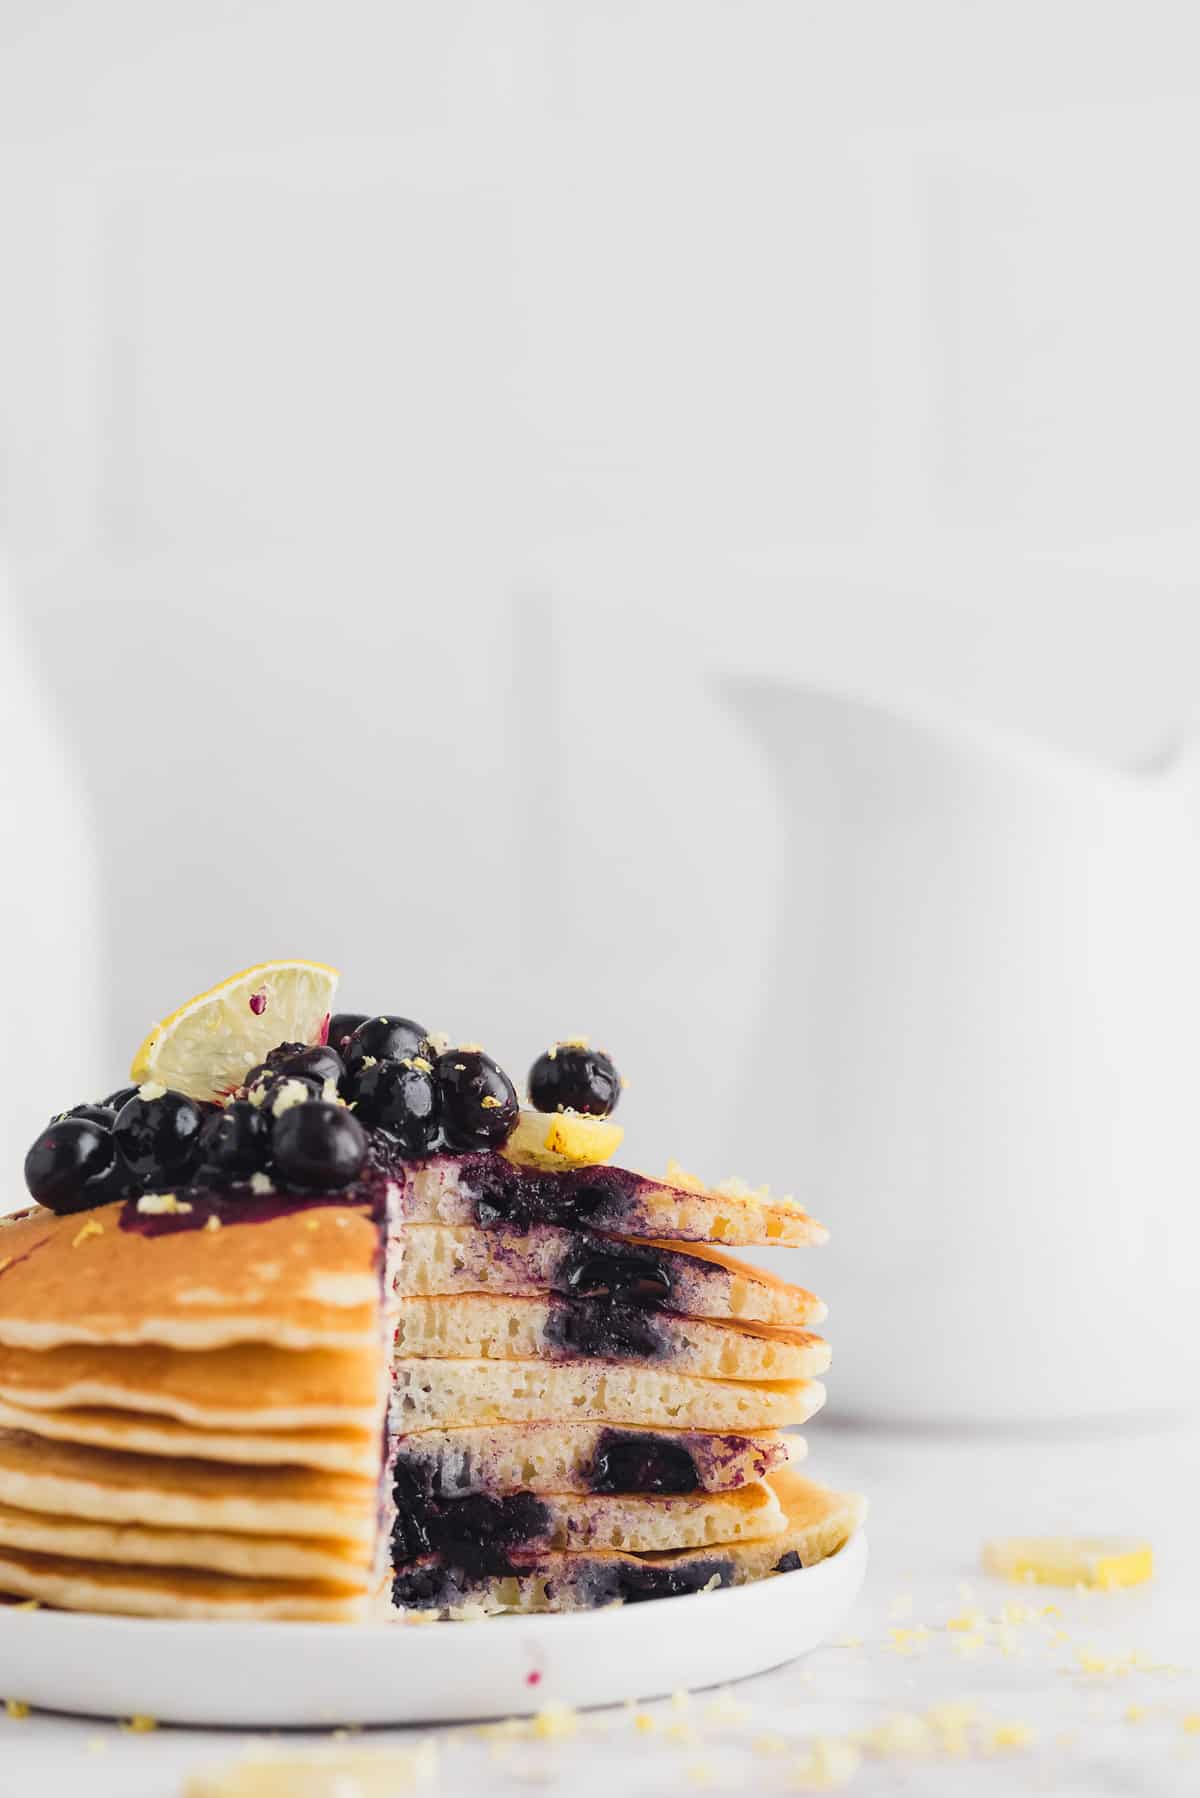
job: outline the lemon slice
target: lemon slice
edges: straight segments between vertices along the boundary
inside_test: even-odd
[[[313,962],[296,960],[259,963],[244,970],[185,1003],[155,1026],[137,1051],[131,1066],[131,1079],[140,1084],[151,1080],[196,1099],[216,1100],[242,1084],[246,1072],[280,1042],[291,1041],[312,1044],[323,1040],[338,980],[338,970]]]
[[[1037,1537],[997,1539],[984,1543],[982,1559],[985,1570],[1011,1579],[1062,1586],[1112,1589],[1142,1584],[1153,1576],[1153,1557],[1150,1545],[1137,1539],[1114,1537]]]
[[[521,1165],[549,1171],[560,1171],[576,1167],[602,1164],[610,1159],[624,1138],[623,1128],[607,1119],[569,1112],[547,1114],[527,1109],[522,1111],[515,1129],[504,1145],[503,1152],[508,1159]]]

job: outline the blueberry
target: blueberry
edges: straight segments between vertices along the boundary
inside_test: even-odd
[[[617,1302],[651,1307],[669,1305],[673,1282],[664,1260],[653,1253],[630,1245],[624,1252],[602,1245],[598,1239],[581,1237],[557,1269],[556,1284],[571,1297],[582,1299],[611,1299]]]
[[[66,1118],[82,1118],[97,1125],[102,1128],[111,1130],[115,1120],[116,1110],[105,1104],[91,1104],[85,1103],[73,1107],[69,1110],[56,1116],[51,1122],[56,1122]]]
[[[88,1119],[68,1117],[53,1123],[38,1136],[25,1158],[24,1170],[27,1187],[37,1202],[60,1214],[86,1209],[105,1201],[110,1195],[103,1184],[117,1160],[113,1132]]]
[[[369,1014],[338,1013],[330,1016],[327,1037],[328,1044],[340,1053],[344,1053],[348,1038],[359,1026],[368,1021]]]
[[[102,1105],[115,1113],[120,1111],[127,1102],[137,1094],[138,1089],[137,1085],[128,1085],[120,1088],[111,1093],[102,1101]]]
[[[200,1148],[207,1173],[234,1179],[247,1176],[264,1168],[270,1151],[271,1135],[270,1121],[264,1112],[243,1100],[235,1100],[206,1120],[200,1133]]]
[[[699,1491],[700,1482],[693,1456],[685,1446],[667,1436],[644,1432],[604,1429],[597,1440],[588,1483],[591,1490],[598,1493],[683,1494]]]
[[[287,1183],[314,1190],[341,1188],[353,1181],[364,1166],[369,1141],[365,1129],[346,1108],[326,1101],[292,1106],[275,1121],[272,1133],[272,1157],[276,1170]]]
[[[531,1103],[539,1111],[548,1113],[569,1109],[579,1113],[601,1117],[609,1115],[614,1109],[620,1096],[621,1082],[613,1061],[605,1052],[577,1044],[560,1043],[537,1059],[530,1070],[528,1087]]]
[[[368,1126],[384,1128],[407,1155],[419,1155],[428,1151],[437,1137],[439,1126],[439,1103],[437,1086],[430,1069],[416,1065],[411,1058],[402,1061],[383,1059],[360,1074],[354,1108],[356,1117]]]
[[[519,1114],[519,1102],[511,1080],[493,1059],[477,1049],[452,1049],[439,1057],[433,1067],[439,1093],[444,1134],[451,1147],[461,1150],[484,1149],[500,1146],[514,1130]]]
[[[167,1091],[157,1097],[145,1098],[138,1095],[128,1101],[118,1114],[113,1133],[121,1157],[132,1173],[141,1179],[182,1179],[196,1164],[204,1112],[200,1105],[182,1093]]]
[[[417,1056],[433,1061],[433,1052],[424,1027],[412,1020],[397,1016],[370,1016],[354,1030],[344,1048],[343,1055],[348,1075],[355,1081],[361,1070],[364,1059],[401,1059]]]
[[[305,1089],[306,1101],[323,1099],[324,1082],[312,1074],[275,1072],[264,1067],[251,1071],[257,1076],[247,1088],[247,1095],[253,1102],[255,1108],[271,1115],[277,1097],[285,1085],[298,1085]]]
[[[329,1079],[340,1084],[345,1074],[345,1068],[341,1055],[333,1048],[326,1045],[309,1046],[288,1044],[272,1050],[266,1059],[265,1067],[275,1073],[310,1076],[322,1083]]]

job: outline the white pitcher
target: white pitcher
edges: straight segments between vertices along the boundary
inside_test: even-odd
[[[834,1232],[830,1247],[799,1276],[830,1296],[834,1412],[907,1422],[1048,1421],[1172,1412],[1196,1405],[1200,1384],[1200,782],[1190,754],[1155,772],[1117,773],[1024,740],[842,695],[752,680],[726,683],[725,694],[766,749],[787,848],[759,1043],[741,1116],[753,1117],[757,1166],[806,1171],[804,1196]]]

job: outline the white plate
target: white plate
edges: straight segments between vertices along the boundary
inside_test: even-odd
[[[867,1562],[867,1542],[861,1531],[840,1553],[812,1568],[738,1588],[590,1612],[452,1624],[345,1626],[324,1624],[176,1622],[0,1608],[0,1692],[42,1708],[101,1716],[149,1715],[163,1722],[206,1726],[311,1727],[449,1722],[526,1713],[551,1700],[583,1708],[731,1681],[768,1669],[812,1649],[845,1617],[861,1586]]]

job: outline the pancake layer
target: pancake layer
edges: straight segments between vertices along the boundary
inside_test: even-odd
[[[588,1168],[561,1175],[514,1167],[497,1154],[461,1155],[440,1155],[408,1164],[400,1174],[403,1216],[408,1223],[499,1226],[520,1231],[537,1225],[598,1230],[623,1236],[736,1245],[762,1243],[778,1246],[801,1246],[825,1240],[827,1232],[793,1200],[767,1198],[747,1191],[719,1193],[696,1182],[688,1188],[609,1166]]]
[[[548,1292],[571,1300],[583,1296],[651,1297],[664,1308],[689,1316],[799,1328],[821,1322],[827,1309],[813,1294],[713,1248],[691,1242],[686,1253],[668,1242],[632,1241],[591,1231],[536,1226],[523,1233],[497,1227],[411,1224],[405,1229],[403,1256],[394,1288],[399,1298],[481,1292],[528,1297]]]
[[[536,1423],[426,1430],[406,1436],[400,1451],[408,1477],[429,1497],[455,1498],[484,1492],[502,1496],[522,1491],[558,1494],[605,1492],[682,1494],[734,1490],[802,1457],[804,1441],[772,1431],[743,1434],[612,1426],[604,1423]]]
[[[750,1324],[736,1326],[711,1320],[683,1318],[669,1312],[602,1299],[508,1298],[482,1294],[465,1294],[457,1297],[404,1299],[397,1306],[396,1355],[451,1359],[654,1361],[676,1370],[711,1378],[768,1381],[806,1379],[823,1373],[829,1365],[829,1346],[817,1335]]]
[[[400,1432],[474,1424],[511,1423],[573,1420],[645,1425],[656,1428],[744,1432],[777,1429],[807,1422],[824,1403],[825,1389],[818,1380],[762,1383],[707,1379],[646,1365],[406,1358],[395,1361],[391,1416],[393,1429]]]

